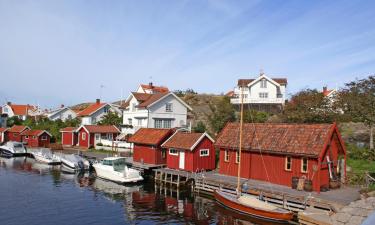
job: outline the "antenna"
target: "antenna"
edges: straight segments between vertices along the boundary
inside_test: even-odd
[[[260,76],[264,75],[264,71],[262,67],[260,70]]]
[[[100,86],[100,94],[99,99],[103,100],[102,99],[102,89],[105,87],[102,83]]]

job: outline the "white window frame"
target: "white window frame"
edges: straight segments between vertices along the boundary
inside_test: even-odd
[[[133,121],[132,118],[128,118],[128,125],[133,125]]]
[[[260,87],[263,88],[267,88],[267,80],[266,79],[262,79],[260,82]]]
[[[101,134],[97,133],[95,135],[95,140],[99,141],[101,138]]]
[[[230,158],[229,160],[229,152],[227,148],[224,152],[224,160],[225,162],[229,162]]]
[[[163,128],[172,128],[172,120],[162,120],[163,122]],[[167,125],[168,123],[168,127]]]
[[[27,135],[26,134],[25,139],[29,139],[29,136]]]
[[[308,158],[302,158],[301,161],[301,172],[303,173],[307,173],[308,171]],[[304,160],[306,160],[306,169],[305,172],[303,168],[304,166]]]
[[[159,119],[154,119],[154,127],[157,128],[163,128],[163,120]]]
[[[86,139],[86,133],[83,132],[81,136],[81,139],[85,141]]]
[[[41,140],[48,140],[48,139],[46,135],[42,135]]]
[[[138,126],[142,126],[143,122],[142,124],[143,120],[144,119],[137,119],[137,122]]]
[[[171,103],[166,103],[165,108],[166,112],[173,112],[173,104]]]
[[[268,98],[268,92],[259,92],[259,98],[265,99]]]
[[[236,151],[236,155],[235,162],[237,164],[239,164],[240,160],[240,156],[239,151]]]
[[[200,157],[205,157],[209,156],[209,149],[200,149]],[[207,151],[207,153],[203,153],[202,155],[202,152],[204,152]]]
[[[171,148],[169,150],[169,155],[171,155],[178,156],[178,152],[177,149]],[[170,152],[173,151],[172,150],[176,152],[174,153]]]
[[[106,107],[104,107],[104,113],[108,113],[109,111],[110,110]]]
[[[36,136],[34,134],[33,139],[36,139]]]
[[[107,136],[107,140],[112,141],[113,139],[113,134],[112,133],[108,133]]]
[[[292,157],[288,156],[286,156],[285,159],[285,170],[287,171],[291,171],[292,169]],[[290,167],[288,170],[288,159],[290,159]]]

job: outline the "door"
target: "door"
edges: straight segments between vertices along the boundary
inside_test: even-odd
[[[179,153],[179,167],[180,169],[184,169],[185,159],[185,154],[184,150],[181,150]]]

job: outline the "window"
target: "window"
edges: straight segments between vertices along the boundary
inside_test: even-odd
[[[104,113],[108,113],[109,111],[109,110],[106,106],[104,109]]]
[[[287,171],[291,171],[292,163],[292,158],[289,156],[287,156],[285,160],[285,170]]]
[[[18,133],[14,133],[13,136],[16,137],[18,136]]]
[[[236,163],[239,163],[240,161],[240,156],[239,151],[236,151]]]
[[[137,122],[138,126],[142,126],[142,120],[144,119],[138,119]]]
[[[162,158],[165,159],[166,157],[166,152],[164,148],[162,151]]]
[[[26,137],[25,135],[25,139],[29,139],[29,138],[28,134]]]
[[[36,139],[36,136],[33,136],[33,139]]]
[[[178,155],[178,151],[175,149],[171,148],[170,150],[169,148],[169,154],[172,155]]]
[[[136,111],[136,103],[132,103],[132,110],[133,112]]]
[[[82,133],[82,140],[86,140],[86,133]]]
[[[229,154],[228,150],[225,150],[224,155],[224,160],[225,162],[229,162]]]
[[[111,141],[113,140],[113,134],[111,133],[109,134],[108,135],[108,140]]]
[[[172,103],[166,103],[166,112],[173,112],[173,107]]]
[[[131,125],[132,125],[132,118],[129,118],[128,120],[128,124]]]
[[[69,114],[67,118],[70,120],[72,119],[72,115]]]
[[[302,158],[301,161],[301,172],[303,173],[307,173],[308,167],[308,159],[306,158]]]
[[[162,128],[163,124],[162,126],[163,121],[159,119],[155,119],[154,123],[154,127],[157,128]]]
[[[209,156],[209,149],[202,149],[200,150],[200,154],[201,158],[203,156]]]
[[[154,119],[154,127],[157,128],[171,128],[172,126],[172,120],[168,119],[162,120],[164,119]]]
[[[260,92],[259,94],[259,98],[268,98],[268,93],[266,92]]]
[[[41,138],[41,140],[47,140],[47,138],[48,140],[47,135],[43,135]]]
[[[8,112],[8,108],[4,107],[3,109],[6,114]]]
[[[171,128],[172,122],[171,120],[164,120],[163,123],[163,128]]]
[[[96,122],[96,118],[92,118],[92,124],[95,124]]]
[[[100,140],[100,134],[95,134],[95,138],[96,140]]]
[[[266,79],[262,79],[260,82],[260,87],[263,88],[267,88],[267,80]]]

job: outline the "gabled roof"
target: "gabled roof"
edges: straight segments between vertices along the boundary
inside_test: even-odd
[[[43,134],[44,133],[45,133],[51,137],[53,136],[48,132],[45,130],[26,130],[22,132],[21,135],[24,136],[39,136]]]
[[[91,115],[100,109],[107,105],[107,103],[93,103],[83,110],[77,113],[78,116],[89,116]]]
[[[247,123],[243,125],[243,144],[242,149],[245,150],[259,152],[259,151],[278,154],[284,154],[303,155],[307,156],[318,157],[321,151],[323,151],[327,141],[334,130],[336,130],[336,124],[284,124],[262,123]],[[239,145],[239,123],[227,123],[226,125],[220,133],[215,144],[216,147],[232,149],[238,149]]]
[[[257,79],[239,79],[238,82],[238,86],[246,86],[255,81]],[[268,79],[272,79],[272,80],[280,85],[286,85],[287,83],[287,79],[285,78],[270,78]]]
[[[77,129],[77,127],[67,127],[60,129],[60,132],[75,132]]]
[[[82,125],[76,130],[78,131],[82,129],[82,128],[86,130],[87,132],[92,133],[120,133],[120,131],[116,126],[112,125]]]
[[[9,128],[1,128],[0,126],[0,133],[2,133],[9,130]]]
[[[169,94],[168,92],[163,92],[165,93],[161,93],[151,94],[148,99],[143,102],[137,106],[140,108],[145,108],[158,101],[163,97]]]
[[[76,112],[68,107],[64,107],[60,108],[57,108],[59,109],[52,110],[48,112],[49,115],[47,116],[51,117],[65,110],[70,110],[75,113],[76,113]]]
[[[174,96],[177,100],[187,108],[190,110],[192,110],[193,109],[182,100],[172,92],[168,92],[151,94],[142,93],[132,92],[130,96],[133,96],[139,103],[138,108],[147,108],[158,102],[163,99],[170,95]],[[124,105],[129,106],[129,101],[130,103],[131,98],[128,98],[128,99]]]
[[[173,129],[167,129],[147,128],[140,128],[137,132],[132,135],[128,140],[128,142],[132,143],[150,145],[160,145],[162,141],[163,141],[173,133]]]
[[[8,131],[14,133],[20,133],[24,131],[26,129],[30,130],[31,129],[27,126],[19,125],[15,125],[11,127]]]
[[[162,144],[163,149],[164,148],[174,148],[179,149],[194,150],[194,149],[201,141],[204,137],[210,138],[209,139],[213,142],[215,141],[206,133],[194,133],[178,132],[178,131],[166,141]]]
[[[327,96],[325,97],[329,96],[337,90],[334,89],[330,90],[326,89],[328,90],[323,90],[323,92],[322,92],[324,96]]]
[[[141,84],[140,86],[144,89],[151,90],[155,92],[161,92],[159,93],[165,92],[169,92],[169,89],[167,87],[161,86],[156,86],[148,84]]]
[[[8,105],[11,107],[11,108],[14,114],[15,115],[20,116],[24,115],[28,115],[28,111],[31,110],[36,110],[37,108],[36,106],[28,105],[11,104]]]

